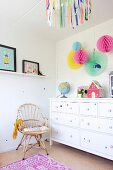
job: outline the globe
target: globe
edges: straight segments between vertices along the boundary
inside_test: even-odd
[[[63,95],[62,98],[66,98],[65,94],[69,93],[70,89],[70,84],[67,82],[63,82],[59,84],[58,88],[61,94]]]

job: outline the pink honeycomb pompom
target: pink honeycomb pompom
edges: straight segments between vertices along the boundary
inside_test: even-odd
[[[83,64],[87,62],[88,58],[88,53],[84,50],[79,50],[75,52],[74,57],[74,61],[78,64]]]
[[[97,46],[98,50],[105,53],[105,52],[109,52],[113,50],[113,38],[112,37],[108,35],[103,35],[105,36],[100,37],[97,42]]]

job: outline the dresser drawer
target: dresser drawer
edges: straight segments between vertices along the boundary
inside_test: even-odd
[[[102,117],[108,117],[113,118],[113,103],[99,103],[99,115]]]
[[[109,136],[109,134],[106,138],[106,135],[94,133],[88,132],[82,132],[81,135],[81,146],[85,148],[89,149],[93,151],[94,150],[100,153],[101,153],[113,156],[113,136]]]
[[[65,125],[74,127],[78,127],[79,125],[79,117],[71,114],[62,114],[63,122],[61,122]]]
[[[72,101],[66,103],[66,108],[65,112],[67,113],[78,114],[79,112],[79,106],[77,102],[70,102]]]
[[[80,127],[85,129],[94,130],[96,131],[98,128],[97,129],[98,125],[97,118],[93,118],[89,117],[91,118],[87,117],[80,117]]]
[[[52,112],[51,114],[52,124],[55,124],[53,123],[58,124],[56,123],[60,124],[63,124],[63,113],[59,112]]]
[[[52,113],[52,117],[51,115],[52,119],[52,124],[56,123],[68,126],[77,127],[79,126],[79,117],[75,115],[66,113],[55,112],[57,113],[53,112]]]
[[[61,126],[56,125],[52,125],[51,128],[51,134],[52,138],[60,140],[64,139],[63,138],[63,133],[61,127]]]
[[[96,103],[82,102],[84,103],[80,103],[80,113],[81,115],[85,115],[88,116],[86,115],[96,116],[97,114],[97,103]]]
[[[51,104],[51,110],[55,112],[64,112],[66,106],[64,101],[52,101]]]
[[[77,102],[65,101],[52,101],[51,104],[51,111],[57,112],[61,112],[68,113],[78,114],[79,110],[79,107]]]
[[[63,137],[64,137],[63,141],[67,144],[71,146],[74,146],[79,145],[79,131],[76,129],[65,127],[64,126],[62,130],[63,132]]]
[[[99,141],[99,150],[101,153],[105,153],[104,154],[113,156],[113,136],[100,135],[99,138],[100,138]]]
[[[84,149],[85,148],[89,149],[93,151],[93,150],[97,151],[98,150],[97,146],[98,148],[98,139],[95,133],[92,133],[84,131],[84,133],[82,130],[81,135],[81,145]]]
[[[98,122],[98,129],[101,133],[102,132],[113,134],[113,119],[99,119]]]
[[[52,128],[52,138],[58,140],[59,140],[63,143],[68,145],[73,146],[79,145],[79,134],[78,130],[66,127],[67,126],[61,126],[53,125]]]

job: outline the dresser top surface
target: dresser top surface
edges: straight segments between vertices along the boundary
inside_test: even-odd
[[[52,100],[57,101],[72,101],[70,100],[75,101],[91,101],[89,102],[98,101],[100,102],[103,101],[113,102],[113,98],[73,98],[69,97],[71,98],[50,98],[50,102],[51,100],[54,101]]]

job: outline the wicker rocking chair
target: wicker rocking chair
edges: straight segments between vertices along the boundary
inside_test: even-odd
[[[17,115],[17,119],[23,120],[23,122],[21,126],[19,126],[18,130],[23,134],[22,138],[16,150],[18,150],[20,146],[24,145],[23,153],[24,153],[23,157],[23,161],[25,159],[25,155],[28,150],[29,150],[37,144],[38,144],[39,149],[40,147],[45,150],[47,155],[48,155],[48,152],[44,142],[42,139],[42,135],[48,132],[47,123],[47,118],[44,117],[39,111],[39,107],[33,104],[24,104],[19,107]],[[36,140],[36,143],[32,144],[30,144],[30,140],[33,136]]]

